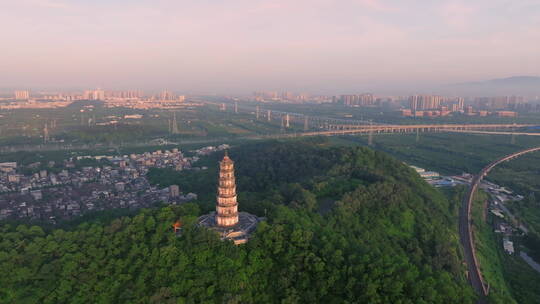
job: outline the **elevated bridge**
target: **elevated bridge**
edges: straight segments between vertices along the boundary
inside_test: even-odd
[[[343,135],[366,134],[399,133],[432,132],[451,132],[474,133],[483,131],[495,134],[514,134],[518,135],[522,133],[517,131],[523,128],[532,126],[533,125],[521,124],[440,124],[418,125],[381,125],[357,125],[351,126],[337,125],[327,130],[300,132],[302,133],[295,133],[294,136],[326,136]],[[526,135],[535,133],[523,133]]]
[[[429,124],[407,125],[396,125],[386,124],[370,125],[336,124],[330,124],[327,129],[330,131],[349,131],[359,133],[392,133],[423,132],[461,131],[482,130],[490,130],[494,131],[509,130],[515,130],[525,128],[533,127],[536,125],[528,124]]]
[[[270,122],[280,122],[283,130],[294,129],[292,125],[303,126],[303,132],[292,135],[284,135],[284,137],[296,136],[335,135],[355,134],[400,133],[427,132],[450,132],[448,131],[469,133],[483,131],[497,132],[522,130],[528,128],[531,135],[530,129],[540,128],[540,126],[532,124],[420,124],[388,124],[361,119],[328,117],[311,114],[266,109],[264,104],[256,105],[249,105],[242,103],[228,101],[227,103],[221,103],[205,101],[205,103],[212,105],[219,108],[223,111],[232,111],[245,114],[252,115],[258,120]],[[229,107],[225,106],[228,103]]]

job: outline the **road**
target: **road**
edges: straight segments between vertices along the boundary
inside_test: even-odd
[[[536,136],[540,136],[540,133],[522,132],[512,132],[492,131],[486,131],[466,130],[445,130],[446,132],[461,133],[477,134],[496,135],[517,135]]]
[[[468,274],[469,280],[474,290],[481,298],[479,303],[485,303],[484,297],[487,295],[487,289],[484,284],[477,259],[472,232],[471,221],[471,209],[473,196],[479,184],[479,178],[475,177],[472,181],[470,187],[466,196],[464,197],[460,211],[459,230],[460,238],[464,251],[464,255],[468,270]]]
[[[459,229],[461,242],[464,249],[465,259],[468,269],[470,283],[480,297],[478,304],[479,303],[485,303],[489,290],[483,279],[477,258],[474,243],[474,239],[472,231],[472,219],[471,212],[474,195],[482,180],[493,168],[501,163],[531,152],[540,151],[540,147],[536,147],[517,152],[503,157],[491,163],[480,171],[478,175],[473,178],[467,194],[464,198],[460,212]]]
[[[520,257],[535,270],[538,272],[540,272],[540,264],[536,263],[530,256],[528,256],[526,252],[522,251],[520,251]]]
[[[517,223],[516,217],[513,214],[505,205],[505,204],[501,202],[498,206],[506,213],[511,220],[512,222]],[[523,232],[528,233],[529,233],[529,231],[527,227],[523,224],[519,224],[519,227]]]

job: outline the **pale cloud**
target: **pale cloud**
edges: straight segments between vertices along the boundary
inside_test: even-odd
[[[170,0],[107,1],[103,0],[0,0],[0,35],[12,46],[3,49],[0,58],[0,83],[39,83],[103,85],[120,83],[143,87],[164,85],[188,89],[193,87],[251,91],[255,88],[296,86],[344,88],[359,83],[458,82],[462,79],[505,76],[513,73],[526,74],[540,67],[539,8],[535,0],[470,0],[405,1],[373,0],[227,0],[220,1]]]
[[[451,1],[443,4],[440,8],[440,14],[443,19],[447,25],[455,29],[461,30],[465,30],[469,27],[471,23],[471,19],[474,18],[477,11],[477,8],[473,5],[462,2],[455,1]]]
[[[67,8],[68,6],[68,4],[64,2],[48,0],[35,0],[31,2],[36,5],[48,8]]]
[[[58,0],[19,0],[17,1],[12,1],[12,5],[15,6],[23,6],[28,9],[35,8],[61,9],[63,9],[71,7],[71,5],[64,1]],[[8,2],[8,0],[4,1]]]
[[[384,11],[388,12],[393,11],[397,11],[400,9],[396,6],[391,6],[385,3],[380,0],[356,0],[358,3],[364,7],[378,11]]]

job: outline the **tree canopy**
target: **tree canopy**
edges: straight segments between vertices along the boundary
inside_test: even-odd
[[[365,148],[344,148],[326,147],[323,143],[302,141],[289,143],[274,142],[241,146],[231,151],[229,155],[236,161],[240,208],[268,218],[260,224],[248,244],[238,246],[220,240],[214,232],[196,226],[196,217],[207,211],[209,202],[200,202],[143,210],[134,216],[118,218],[106,224],[91,222],[83,223],[73,229],[46,231],[37,226],[0,225],[0,268],[5,273],[0,278],[0,301],[4,303],[473,303],[474,296],[464,277],[464,270],[461,263],[455,223],[455,208],[444,196],[421,180],[415,172],[400,162],[384,154]],[[194,177],[197,183],[180,184],[183,189],[209,190],[208,200],[215,192],[217,160],[220,154],[209,157],[210,169]],[[184,173],[171,174],[167,171],[154,171],[152,179],[163,184],[186,180]],[[175,236],[171,226],[178,218],[185,224],[181,236]]]

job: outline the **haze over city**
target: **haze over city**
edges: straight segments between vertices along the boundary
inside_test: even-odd
[[[409,93],[421,91],[460,91],[456,88],[439,89],[449,84],[525,75],[538,76],[540,68],[540,3],[534,0],[428,1],[347,0],[338,2],[329,0],[267,1],[124,1],[0,0],[0,30],[4,43],[0,60],[0,88],[23,88],[56,89],[99,87],[125,89],[163,89],[202,93],[249,93],[256,89],[281,90],[327,94],[369,91]]]
[[[21,0],[0,0],[0,255],[0,303],[130,303],[159,304],[223,303],[292,304],[341,303],[540,304],[540,0]]]

